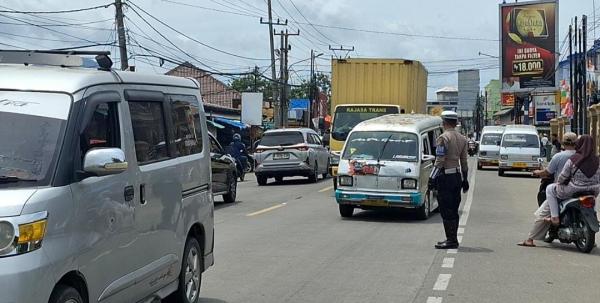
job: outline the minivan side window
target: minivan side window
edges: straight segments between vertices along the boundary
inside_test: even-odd
[[[167,159],[169,158],[168,148],[166,136],[166,128],[163,105],[161,102],[151,102],[129,101],[129,106],[133,131],[137,161],[142,165]]]
[[[99,103],[96,107],[89,122],[85,125],[82,133],[80,139],[81,157],[84,157],[88,151],[94,148],[108,148],[106,147],[120,148],[120,133],[118,117],[117,103]]]
[[[201,153],[203,148],[202,133],[202,127],[200,117],[200,108],[199,103],[195,96],[185,95],[170,95],[168,97],[171,104],[171,115],[174,131],[174,143],[177,156],[184,156]]]
[[[423,139],[422,141],[423,147],[423,154],[427,155],[431,155],[431,148],[428,137],[427,137],[424,135],[426,134],[422,135]]]

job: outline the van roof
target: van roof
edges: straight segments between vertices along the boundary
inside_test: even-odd
[[[36,65],[10,64],[0,64],[0,89],[57,92],[74,93],[91,86],[102,84],[116,84],[120,83],[149,84],[184,87],[198,89],[199,85],[196,81],[190,78],[175,77],[171,76],[146,74],[134,72],[110,71],[103,71],[92,68],[43,66]]]
[[[364,121],[358,124],[353,130],[354,131],[358,130],[363,131],[395,131],[418,132],[424,129],[440,126],[442,124],[442,120],[440,117],[421,114],[391,114]]]
[[[527,133],[538,134],[538,132],[535,126],[527,125],[506,125],[504,133]]]
[[[482,133],[502,133],[505,131],[505,127],[503,126],[485,126],[482,131]]]

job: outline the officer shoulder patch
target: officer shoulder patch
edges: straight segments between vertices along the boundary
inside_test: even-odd
[[[446,155],[446,150],[445,146],[440,144],[436,146],[436,156],[441,157]]]

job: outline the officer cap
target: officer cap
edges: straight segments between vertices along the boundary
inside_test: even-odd
[[[452,111],[443,111],[441,115],[441,117],[443,120],[456,121],[458,120],[458,115],[456,112]]]

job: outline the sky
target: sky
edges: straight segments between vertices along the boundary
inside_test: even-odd
[[[296,83],[307,78],[310,68],[308,59],[312,48],[323,54],[317,61],[317,71],[330,72],[331,57],[338,56],[381,58],[402,58],[422,61],[430,73],[428,81],[428,100],[435,100],[435,90],[445,86],[457,86],[457,69],[481,68],[481,87],[499,77],[498,60],[490,57],[499,55],[499,0],[423,0],[419,1],[399,0],[273,0],[274,19],[288,19],[288,26],[276,26],[276,30],[300,31],[300,36],[290,36],[291,82]],[[260,17],[267,17],[265,0],[122,0],[131,4],[125,8],[125,25],[128,33],[130,65],[135,65],[138,72],[163,73],[175,65],[167,62],[161,67],[158,59],[148,56],[159,54],[178,62],[188,61],[202,68],[229,73],[247,72],[257,66],[270,77],[269,26],[260,23]],[[115,42],[114,5],[105,8],[62,14],[17,14],[0,12],[0,48],[46,49],[110,43]],[[49,11],[78,9],[107,4],[114,0],[65,1],[51,0],[0,0],[0,11]],[[591,23],[594,19],[594,0],[561,0],[559,6],[559,36],[562,43],[573,17],[587,14]],[[118,49],[113,46],[101,45],[92,49],[110,50],[118,67]],[[329,50],[329,45],[354,47],[355,51],[349,53]],[[600,0],[596,11],[600,20]],[[279,35],[274,39],[278,48]],[[360,29],[360,31],[340,28]]]

